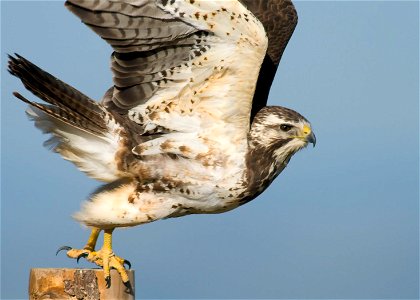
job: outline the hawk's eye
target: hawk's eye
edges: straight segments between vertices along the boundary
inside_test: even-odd
[[[288,124],[281,124],[280,127],[281,130],[285,132],[287,132],[291,129],[292,129],[293,126]]]

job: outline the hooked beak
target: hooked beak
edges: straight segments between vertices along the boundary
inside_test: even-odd
[[[308,136],[307,134],[306,140],[308,143],[312,143],[314,148],[316,144],[316,137],[314,133],[312,131]]]
[[[303,137],[307,143],[312,143],[313,145],[314,148],[316,143],[316,138],[314,133],[312,131],[311,127],[308,125],[304,125],[303,130]]]

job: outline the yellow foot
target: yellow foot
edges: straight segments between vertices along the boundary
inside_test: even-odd
[[[112,249],[103,248],[99,251],[95,251],[90,249],[74,249],[68,246],[64,246],[58,249],[57,253],[63,250],[67,250],[67,256],[70,258],[76,259],[78,263],[80,258],[84,258],[88,261],[93,263],[103,268],[105,280],[108,288],[111,284],[110,277],[110,269],[112,268],[116,269],[119,273],[124,284],[128,286],[129,280],[124,264],[131,270],[131,263],[127,260],[115,255]]]

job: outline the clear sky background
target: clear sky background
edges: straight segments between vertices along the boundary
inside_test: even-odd
[[[202,215],[162,221],[126,230],[115,230],[114,251],[131,261],[136,272],[137,296],[143,298],[397,298],[419,298],[419,155],[419,2],[339,1],[297,1],[299,24],[284,55],[268,103],[293,108],[311,120],[317,137],[317,147],[303,150],[293,158],[288,167],[260,197],[239,209],[220,215]],[[64,244],[82,248],[90,232],[71,219],[70,215],[79,209],[80,203],[100,184],[88,178],[69,163],[41,146],[46,138],[28,120],[24,112],[26,105],[13,98],[12,91],[18,90],[31,99],[35,99],[17,80],[6,72],[7,53],[16,52],[95,99],[99,99],[111,84],[109,65],[110,47],[63,7],[63,2],[1,2],[1,14],[1,97],[2,187],[1,243],[2,299],[26,298],[29,269],[33,267],[77,267],[77,263],[64,255],[55,256],[56,249]],[[92,267],[89,263],[81,262],[80,267]]]

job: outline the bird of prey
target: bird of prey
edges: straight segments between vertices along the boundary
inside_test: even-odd
[[[29,105],[27,112],[38,128],[52,137],[47,141],[63,158],[72,162],[89,176],[106,183],[98,189],[73,217],[92,229],[86,245],[81,250],[63,246],[70,258],[85,258],[103,268],[108,285],[110,267],[118,270],[124,283],[128,282],[124,259],[115,255],[112,249],[112,233],[115,228],[139,225],[162,219],[188,215],[222,213],[236,208],[255,198],[264,191],[284,168],[295,153],[316,140],[309,121],[293,110],[278,106],[266,106],[268,94],[280,59],[297,23],[297,15],[291,0],[225,0],[221,1],[189,0],[67,0],[65,6],[112,47],[111,65],[114,85],[108,89],[99,103],[41,69],[20,55],[10,56],[9,72],[21,79],[26,88],[46,103],[33,102],[16,92],[15,96]],[[95,247],[100,231],[104,231],[104,244],[98,251]]]

